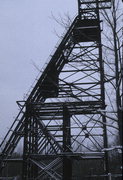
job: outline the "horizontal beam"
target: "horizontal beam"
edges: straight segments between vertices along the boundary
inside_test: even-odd
[[[65,156],[67,157],[71,157],[75,158],[76,157],[80,157],[82,159],[86,158],[90,159],[95,158],[96,159],[105,157],[104,156],[104,152],[63,152],[65,153],[60,153],[56,155],[57,154],[49,154],[45,155],[47,154],[41,155],[43,154],[39,155],[41,154],[32,154],[31,153],[30,158],[41,160],[43,158],[50,158],[61,157],[61,158]]]

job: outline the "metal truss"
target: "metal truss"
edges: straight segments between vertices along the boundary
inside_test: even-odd
[[[78,0],[79,10],[78,16],[74,20],[48,64],[38,80],[35,86],[26,101],[18,102],[18,104],[21,110],[1,144],[2,151],[1,156],[1,168],[3,168],[14,151],[19,141],[23,140],[23,180],[54,179],[58,180],[62,179],[67,180],[73,178],[72,161],[76,160],[92,159],[101,161],[103,165],[103,173],[107,175],[109,173],[108,160],[108,155],[107,151],[103,151],[103,149],[108,149],[106,112],[105,95],[105,89],[104,62],[102,56],[102,49],[100,21],[99,10],[101,9],[110,8],[111,0]]]

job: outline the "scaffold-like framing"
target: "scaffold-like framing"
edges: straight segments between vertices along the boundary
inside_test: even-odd
[[[110,8],[111,4],[111,0],[78,0],[78,14],[72,23],[45,69],[41,75],[32,91],[26,101],[19,101],[18,104],[21,110],[1,144],[2,152],[0,157],[1,163],[1,170],[6,165],[20,140],[23,139],[23,180],[54,179],[58,180],[62,179],[67,180],[71,180],[74,178],[73,171],[73,161],[89,160],[98,161],[103,171],[96,175],[102,177],[105,179],[109,179],[110,173],[109,169],[108,144],[108,114],[106,108],[105,85],[106,80],[104,73],[105,68],[102,54],[101,25],[100,15],[99,11],[102,9]],[[119,108],[118,113],[118,122],[120,129],[120,136],[122,131],[121,127],[122,111],[122,95],[118,89],[117,98],[117,104]],[[122,66],[120,75],[116,77],[118,87],[122,86]],[[89,174],[85,174],[84,179],[88,178]],[[7,141],[5,145],[3,143]]]

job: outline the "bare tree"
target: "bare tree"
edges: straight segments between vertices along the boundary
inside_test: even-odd
[[[123,59],[122,55],[123,41],[122,37],[123,33],[122,20],[123,22],[123,11],[122,13],[123,7],[123,3],[119,0],[115,1],[115,0],[112,3],[112,8],[109,10],[103,10],[101,13],[107,28],[103,29],[103,35],[104,41],[103,39],[104,53],[104,59],[106,72],[105,76],[107,83],[107,87],[112,88],[109,90],[107,90],[107,97],[111,108],[114,116],[116,117],[119,128],[119,132],[121,144],[122,142],[122,115],[123,107],[122,103],[123,93],[122,85],[123,81],[122,79],[123,69],[122,70],[123,64]],[[115,94],[115,98],[114,96]]]
[[[101,17],[103,20],[102,26],[104,27],[103,29],[102,36],[103,42],[102,40],[103,46],[103,55],[105,66],[105,85],[106,99],[107,111],[105,114],[106,118],[108,119],[108,123],[105,125],[109,128],[108,129],[110,135],[116,135],[119,131],[120,139],[121,143],[122,141],[122,114],[123,106],[122,104],[123,90],[122,86],[123,82],[122,78],[123,74],[123,61],[122,63],[123,56],[122,52],[123,44],[122,40],[123,30],[122,23],[123,19],[123,11],[122,13],[123,8],[123,4],[121,0],[113,0],[111,9],[106,10],[104,9],[101,10]],[[67,31],[70,26],[71,22],[72,22],[70,17],[69,14],[65,14],[64,18],[60,16],[57,19],[52,13],[52,19],[53,19]],[[55,30],[56,36],[60,37],[56,32]]]

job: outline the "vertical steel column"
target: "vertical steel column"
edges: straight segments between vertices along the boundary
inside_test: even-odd
[[[30,107],[28,103],[26,103],[25,112],[24,128],[24,139],[23,154],[23,163],[22,178],[23,180],[27,180],[28,178],[28,161],[27,163],[28,159],[28,145],[29,147],[28,138],[28,128],[30,116]]]
[[[32,154],[37,154],[38,152],[38,126],[37,122],[35,118],[35,112],[33,112],[32,127],[32,150],[31,148]],[[33,176],[34,180],[37,176],[38,174],[38,168],[34,163],[31,168],[31,173],[30,171],[31,175],[31,179]]]
[[[105,81],[104,74],[104,62],[102,56],[102,49],[101,34],[100,20],[99,9],[99,0],[96,0],[96,11],[98,22],[99,32],[98,30],[99,39],[98,43],[99,47],[99,56],[100,68],[100,72],[101,88],[101,94],[102,106],[104,110],[106,106],[105,103],[105,94],[104,79]],[[103,126],[104,142],[104,148],[107,148],[108,146],[107,130],[106,123],[106,119],[105,115],[102,115]],[[105,154],[104,169],[105,173],[108,175],[109,171],[109,162],[108,153],[106,150]],[[108,179],[108,177],[107,175],[106,179]]]
[[[24,130],[24,141],[23,158],[23,180],[26,180],[35,178],[37,176],[38,170],[37,166],[31,163],[28,158],[29,158],[29,155],[34,153],[35,155],[37,152],[37,146],[38,148],[37,141],[37,124],[35,120],[35,113],[33,109],[33,105],[32,104],[27,102],[26,105],[25,113]]]
[[[80,0],[78,0],[78,11],[79,19],[81,17],[81,13],[80,8],[81,5]]]
[[[68,109],[64,104],[63,109],[63,145],[64,153],[69,152],[70,152],[71,144],[71,134],[70,121],[70,117]],[[64,155],[63,160],[63,180],[71,180],[72,178],[72,160],[70,159],[71,158]]]

